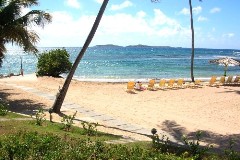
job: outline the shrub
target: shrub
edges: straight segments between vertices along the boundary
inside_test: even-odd
[[[69,72],[72,66],[72,64],[69,59],[69,55],[67,51],[64,49],[57,49],[46,52],[45,52],[39,56],[37,66],[37,76],[46,76],[59,77],[60,75],[60,74]]]
[[[77,113],[77,111],[72,115],[65,115],[61,121],[62,122],[64,126],[63,127],[64,130],[69,131],[70,131],[71,126],[73,125],[73,121]]]
[[[234,139],[230,139],[229,142],[229,148],[224,150],[225,155],[227,156],[228,160],[239,160],[240,158],[240,152],[235,151],[234,149],[234,145],[236,145],[236,141]]]
[[[8,108],[7,104],[5,104],[0,98],[0,116],[5,116],[8,112]]]
[[[198,160],[203,158],[203,157],[206,153],[206,152],[210,151],[208,150],[214,146],[210,145],[205,147],[201,146],[200,145],[200,139],[202,136],[202,132],[200,131],[199,130],[196,134],[196,140],[192,140],[192,141],[188,138],[185,136],[182,137],[183,140],[185,144],[189,150],[190,154],[194,157],[192,158]]]
[[[106,160],[110,159],[117,160],[126,160],[130,159],[135,160],[143,160],[147,159],[152,160],[189,160],[191,159],[178,157],[173,154],[162,154],[158,152],[152,150],[148,150],[138,146],[129,147],[121,144],[117,145],[110,144],[110,145],[100,141],[92,141],[89,139],[85,140],[73,139],[75,138],[66,139],[50,134],[40,134],[36,132],[28,132],[21,132],[11,135],[3,136],[0,140],[0,160],[6,159],[33,160],[37,159],[41,160],[46,159],[63,160],[61,159],[82,160],[88,160],[99,159]]]
[[[81,123],[85,132],[88,136],[92,136],[97,134],[97,129],[96,129],[98,125],[98,123],[84,122]]]
[[[36,113],[35,117],[36,119],[36,125],[37,125],[41,126],[46,119],[45,118],[46,114],[44,112],[42,108],[40,108]]]

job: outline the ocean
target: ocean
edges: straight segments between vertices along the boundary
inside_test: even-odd
[[[144,46],[130,46],[126,47],[114,46],[96,46],[88,48],[74,75],[74,79],[82,81],[93,81],[116,82],[123,82],[133,80],[147,81],[153,78],[157,79],[166,78],[166,79],[173,78],[181,78],[190,79],[191,48],[156,47]],[[226,56],[240,60],[240,50],[230,49],[207,49],[195,48],[194,69],[194,75],[195,79],[202,79],[211,77],[213,75],[222,76],[224,72],[224,66],[209,63],[209,60],[215,59]],[[0,68],[0,74],[7,75],[10,73],[19,74],[22,58],[22,66],[24,70],[24,74],[31,74],[36,72],[37,61],[37,57],[34,55],[26,53],[19,49],[10,49],[7,53],[3,62],[2,68]],[[65,48],[70,55],[70,61],[73,62],[81,49],[80,47],[71,47]],[[240,75],[240,66],[229,66],[228,69],[227,75]],[[56,48],[49,48],[39,48],[40,53]],[[66,76],[64,73],[62,76]]]

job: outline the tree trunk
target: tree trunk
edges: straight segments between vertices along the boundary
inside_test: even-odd
[[[191,0],[189,0],[190,12],[191,21],[191,25],[192,39],[192,47],[191,62],[191,77],[193,83],[194,81],[193,69],[194,65],[194,32],[193,19],[192,8],[192,4]]]
[[[59,94],[57,94],[56,99],[54,103],[52,108],[54,113],[60,113],[61,107],[66,95],[68,89],[73,76],[76,69],[85,52],[93,38],[100,22],[103,14],[105,10],[109,0],[104,0],[98,14],[91,30],[87,38],[83,47],[79,53],[68,75],[64,83],[63,87],[59,90]]]

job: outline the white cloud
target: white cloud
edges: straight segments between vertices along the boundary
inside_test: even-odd
[[[216,13],[221,11],[221,9],[217,7],[213,8],[210,10],[210,13]]]
[[[185,8],[183,8],[180,12],[180,14],[187,15],[191,14],[190,13],[189,9]]]
[[[166,16],[160,9],[155,9],[153,17],[149,19],[145,12],[141,11],[138,12],[134,15],[124,13],[120,13],[112,15],[104,15],[101,21],[97,31],[91,44],[91,45],[113,43],[111,44],[126,45],[138,43],[147,44],[152,43],[149,41],[153,41],[152,44],[157,44],[157,39],[161,39],[165,36],[165,40],[161,43],[166,45],[171,42],[171,38],[177,41],[173,36],[178,36],[179,38],[188,40],[190,33],[190,28],[184,28],[175,20]],[[42,47],[53,46],[65,47],[72,46],[81,46],[85,41],[89,33],[95,19],[97,15],[83,15],[77,20],[72,17],[72,15],[66,12],[54,12],[50,13],[53,17],[52,24],[46,25],[44,29],[38,28],[33,28],[38,32],[41,39],[38,45]],[[178,39],[179,43],[182,41]]]
[[[197,6],[199,7],[192,8],[192,10],[193,14],[198,15],[200,12],[201,14],[202,8],[201,6]],[[189,8],[184,8],[178,13],[185,15],[190,15],[190,11]]]
[[[227,34],[223,34],[222,37],[223,37],[226,38],[224,37],[231,38],[235,36],[235,34],[233,33],[225,33]]]
[[[142,17],[142,18],[146,16],[146,13],[143,11],[139,11],[137,14],[138,17]]]
[[[104,3],[103,2],[103,0],[96,0],[94,1],[100,4]]]
[[[159,9],[155,9],[154,11],[155,15],[155,17],[152,23],[154,24],[152,25],[170,25],[168,26],[176,25],[177,23],[177,21],[173,19],[169,18]]]
[[[197,21],[201,22],[202,21],[207,21],[208,19],[208,18],[201,16],[199,16],[197,20]]]
[[[194,14],[197,15],[200,13],[201,13],[202,9],[202,8],[203,7],[200,6],[196,7],[192,9]]]
[[[122,3],[118,5],[112,5],[110,9],[113,10],[119,10],[129,7],[133,5],[133,3],[128,0],[127,0]]]
[[[67,3],[65,4],[73,8],[78,8],[76,9],[80,8],[80,2],[79,4],[78,0],[68,0],[64,2]]]

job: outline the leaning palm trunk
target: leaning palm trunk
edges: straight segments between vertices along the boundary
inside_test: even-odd
[[[68,75],[62,88],[60,90],[58,95],[57,93],[56,99],[54,103],[52,108],[53,112],[58,113],[60,113],[61,107],[66,95],[68,89],[73,76],[76,69],[85,52],[93,38],[96,31],[101,20],[101,19],[106,7],[109,0],[104,0],[98,14],[91,30],[87,38],[83,47],[77,57]]]
[[[192,47],[191,62],[191,77],[193,83],[194,81],[193,69],[194,65],[194,32],[193,21],[192,6],[191,0],[189,0],[190,12],[191,20],[191,24],[192,38]]]

